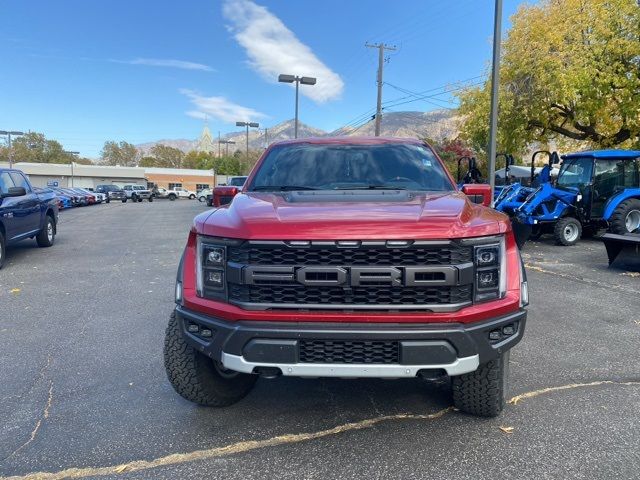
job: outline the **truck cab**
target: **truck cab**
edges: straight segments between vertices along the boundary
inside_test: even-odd
[[[6,247],[25,239],[35,238],[39,246],[46,247],[53,245],[55,237],[58,218],[58,203],[55,194],[49,190],[41,190],[36,192],[25,174],[19,170],[7,169],[0,169],[0,269],[6,260]]]

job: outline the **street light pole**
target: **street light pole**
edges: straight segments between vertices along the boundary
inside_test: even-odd
[[[0,135],[6,135],[8,138],[8,148],[9,152],[8,157],[9,168],[11,169],[13,164],[12,157],[11,135],[12,136],[20,136],[24,135],[24,132],[16,131],[0,131]]]
[[[74,168],[75,162],[72,161],[71,164],[71,186],[73,189],[74,185]],[[64,153],[69,154],[76,156],[79,155],[80,152],[74,151],[64,151]]]
[[[502,0],[495,0],[493,49],[491,91],[490,110],[490,123],[488,153],[488,157],[489,166],[488,170],[491,192],[492,206],[493,204],[493,194],[495,186],[496,148],[496,143],[498,115],[499,86],[500,76],[501,27],[502,17]]]
[[[249,165],[249,127],[255,128],[259,128],[259,123],[253,122],[242,122],[238,121],[235,126],[246,127],[246,152],[247,168]]]
[[[316,85],[317,79],[313,77],[303,77],[292,75],[284,74],[280,74],[277,81],[284,83],[295,83],[295,115],[294,134],[294,138],[298,138],[298,116],[299,94],[299,84],[301,83],[304,85]]]

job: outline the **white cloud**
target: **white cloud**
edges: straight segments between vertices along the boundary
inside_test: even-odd
[[[317,84],[313,86],[302,86],[300,90],[302,94],[320,103],[338,98],[343,91],[344,83],[340,77],[317,58],[310,48],[298,40],[294,33],[289,30],[280,19],[271,13],[268,9],[249,0],[226,0],[223,7],[223,14],[231,24],[229,28],[240,45],[245,49],[249,59],[249,64],[265,78],[275,82],[280,73],[304,76],[312,76],[317,78]]]
[[[213,71],[212,67],[202,64],[193,62],[170,59],[160,59],[140,58],[127,61],[115,61],[118,63],[124,63],[134,65],[141,65],[159,67],[163,67],[176,68],[190,70],[209,71]]]
[[[188,97],[196,109],[185,113],[194,118],[203,119],[210,117],[218,119],[228,123],[234,123],[237,121],[253,121],[266,117],[266,115],[251,108],[242,106],[234,103],[221,96],[204,96],[192,90],[186,89],[181,89],[180,92]]]

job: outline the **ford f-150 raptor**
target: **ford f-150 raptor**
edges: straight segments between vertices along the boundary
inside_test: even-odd
[[[343,138],[299,139],[273,144],[262,155],[242,190],[230,204],[196,216],[178,270],[175,297],[176,306],[166,331],[164,355],[166,371],[175,390],[185,398],[202,405],[225,406],[238,401],[250,391],[259,376],[426,378],[450,377],[455,408],[480,416],[496,416],[503,409],[509,352],[523,337],[528,299],[526,276],[510,222],[505,215],[479,204],[490,202],[490,187],[480,184],[459,189],[439,158],[428,145],[415,139]]]

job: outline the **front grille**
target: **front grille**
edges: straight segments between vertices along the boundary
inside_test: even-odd
[[[229,284],[229,299],[234,302],[241,303],[314,305],[324,304],[353,305],[382,305],[386,306],[401,305],[415,305],[417,310],[422,305],[436,305],[457,304],[471,302],[472,296],[472,285],[427,287],[393,287],[385,286],[344,288],[340,287],[306,287],[302,285],[272,285],[268,286]]]
[[[301,340],[299,348],[299,359],[301,363],[381,364],[399,364],[399,343],[396,341],[344,341],[322,340]]]
[[[401,248],[380,248],[366,247],[355,249],[325,248],[292,248],[284,246],[272,247],[262,247],[249,244],[237,247],[230,247],[228,253],[230,261],[245,264],[268,265],[293,265],[308,266],[315,265],[338,266],[352,265],[357,266],[400,266],[423,265],[454,265],[471,262],[473,257],[472,247],[468,246],[455,245]]]

